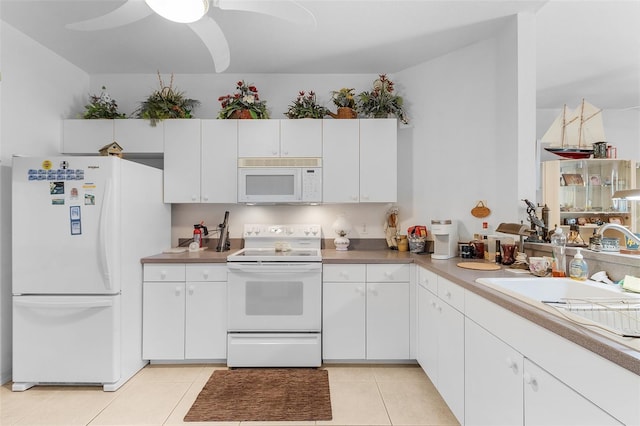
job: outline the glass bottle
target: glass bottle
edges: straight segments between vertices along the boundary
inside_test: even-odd
[[[556,225],[555,231],[551,237],[552,251],[552,277],[566,277],[566,244],[567,240],[565,235],[563,233],[561,228]]]

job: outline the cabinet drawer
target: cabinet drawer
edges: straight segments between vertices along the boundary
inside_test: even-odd
[[[185,281],[185,264],[144,264],[144,281]]]
[[[437,294],[437,283],[438,275],[422,267],[418,267],[417,272],[418,285],[428,290],[434,294]]]
[[[438,279],[438,296],[444,301],[459,311],[464,313],[464,288],[446,279],[439,276]]]
[[[410,264],[368,264],[367,269],[366,278],[367,282],[408,282],[410,279]]]
[[[331,265],[323,265],[323,282],[364,282],[366,277],[365,268],[366,265],[362,264],[335,264]]]
[[[227,269],[226,264],[186,264],[186,281],[227,281]]]

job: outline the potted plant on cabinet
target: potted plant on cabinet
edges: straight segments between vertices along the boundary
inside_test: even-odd
[[[236,93],[225,95],[218,98],[221,103],[221,109],[218,115],[219,119],[269,119],[266,101],[259,99],[258,89],[253,85],[249,85],[242,80],[237,82],[236,87]]]
[[[403,97],[394,94],[394,84],[385,74],[381,74],[373,83],[373,90],[369,92],[365,91],[358,95],[356,103],[357,112],[366,117],[377,118],[386,118],[393,115],[403,123],[407,125],[408,119],[403,107]]]
[[[159,72],[158,77],[160,85],[159,89],[154,91],[146,100],[142,102],[136,113],[137,118],[149,119],[152,126],[155,126],[158,120],[177,118],[192,118],[191,111],[201,103],[197,100],[187,98],[184,93],[173,88],[173,74],[171,74],[171,79],[169,85],[165,85]]]
[[[315,92],[312,90],[307,93],[304,91],[300,91],[297,96],[292,105],[290,105],[288,110],[285,114],[288,118],[293,119],[309,118],[320,119],[327,115],[328,110],[317,103]]]
[[[90,95],[89,103],[85,107],[85,111],[82,117],[85,119],[119,119],[126,118],[126,114],[118,112],[118,107],[114,98],[113,100],[106,91],[106,87],[102,85],[102,90],[100,95]]]
[[[347,119],[357,118],[357,112],[354,110],[355,106],[355,93],[353,88],[343,88],[338,91],[332,91],[332,99],[333,103],[337,106],[337,115],[327,110],[327,114],[334,118]]]

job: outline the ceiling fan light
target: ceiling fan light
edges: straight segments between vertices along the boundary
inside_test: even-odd
[[[156,13],[164,18],[174,22],[183,23],[191,23],[199,20],[207,13],[209,5],[208,0],[145,0],[146,4]]]

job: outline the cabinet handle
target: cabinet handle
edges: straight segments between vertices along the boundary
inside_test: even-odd
[[[196,195],[192,195],[191,198],[192,201],[197,201],[198,197]]]
[[[365,292],[363,288],[364,287],[359,286],[357,287],[356,288],[356,292],[362,296],[366,295],[365,294]]]
[[[538,383],[535,377],[530,374],[531,373],[525,372],[523,377],[526,384],[528,384],[533,388],[531,389],[537,390],[538,386]]]
[[[339,274],[342,277],[346,279],[350,278],[348,273],[344,271],[340,271]]]
[[[349,198],[351,198],[351,200],[356,201],[358,200],[358,196],[353,195]]]
[[[203,201],[208,201],[209,199],[208,195],[204,195],[202,198]]]
[[[203,273],[203,277],[206,281],[207,280],[209,276],[209,272],[208,270],[204,270]]]
[[[445,293],[445,297],[448,297],[446,298],[451,299],[452,294],[451,293],[450,291],[446,291]]]
[[[289,155],[288,151],[284,151],[283,154],[284,156],[288,156]]]
[[[369,195],[363,195],[361,198],[364,200],[369,200]]]
[[[193,295],[194,293],[195,288],[193,287],[195,286],[191,285],[188,287],[188,291],[190,295]]]
[[[433,308],[436,308],[436,303],[435,301],[431,301],[431,303],[430,303]]]
[[[180,286],[176,286],[175,290],[175,294],[176,296],[180,296],[181,292],[181,288]]]
[[[509,357],[507,357],[505,361],[506,361],[507,367],[511,369],[514,373],[517,373],[518,371],[518,366],[517,362],[516,362]]]
[[[165,270],[162,270],[160,273],[160,279],[166,279],[167,273]]]
[[[393,277],[393,273],[391,273],[387,271],[385,271],[384,274],[385,277],[389,279],[392,279]]]
[[[278,151],[272,151],[272,156],[277,156],[278,155]]]

